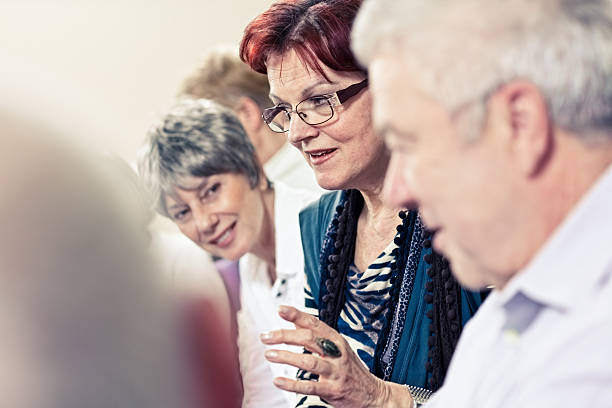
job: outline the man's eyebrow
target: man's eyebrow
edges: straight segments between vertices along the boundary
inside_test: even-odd
[[[336,85],[336,83],[334,82],[329,82],[323,78],[305,88],[301,93],[301,99],[307,98],[307,97],[311,96],[312,90],[317,87],[324,84],[329,85]],[[269,97],[274,103],[274,100],[279,101],[276,103],[287,103],[273,93],[271,92],[269,93]]]
[[[399,129],[391,124],[387,123],[380,125],[374,124],[374,130],[376,134],[386,139],[390,135],[394,135],[394,139],[398,140],[407,141],[414,141],[416,138],[415,132],[404,130]]]

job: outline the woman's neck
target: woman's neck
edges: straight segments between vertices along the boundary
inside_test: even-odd
[[[262,199],[264,210],[261,232],[259,238],[250,252],[257,256],[266,262],[268,266],[268,271],[272,284],[276,279],[276,264],[275,241],[274,199],[275,193],[272,187],[262,192]]]
[[[389,208],[383,202],[381,193],[375,194],[360,191],[364,199],[364,205],[359,217],[357,227],[357,234],[355,248],[354,262],[358,269],[364,271],[388,245],[396,234],[396,227],[400,221],[398,214],[401,208]]]
[[[382,185],[378,188],[367,191],[360,191],[364,199],[364,206],[360,216],[360,222],[365,222],[365,224],[374,227],[380,225],[385,226],[390,224],[395,225],[398,223],[397,214],[403,209],[398,207],[394,208],[389,207],[383,202]]]

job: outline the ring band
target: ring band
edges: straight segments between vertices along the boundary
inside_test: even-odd
[[[332,341],[326,338],[316,337],[315,341],[322,351],[324,355],[331,357],[340,357],[342,354],[340,350],[336,344]]]

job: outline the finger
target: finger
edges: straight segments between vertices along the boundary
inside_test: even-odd
[[[312,353],[322,356],[325,354],[321,347],[317,342],[317,338],[311,330],[307,329],[297,329],[293,330],[289,329],[282,329],[260,334],[260,340],[265,344],[270,345],[285,344],[289,345],[300,346]]]
[[[305,380],[294,380],[283,377],[278,377],[273,380],[273,382],[277,387],[286,391],[293,392],[300,394],[311,395],[317,395],[323,397],[328,394],[328,384],[325,382],[321,382]]]
[[[307,328],[312,330],[319,336],[329,337],[338,335],[336,331],[323,322],[318,318],[308,313],[303,312],[291,306],[280,306],[278,312],[280,317],[295,324],[297,328]]]
[[[333,373],[334,367],[330,361],[312,354],[295,353],[281,350],[270,350],[265,352],[265,356],[269,361],[277,363],[288,364],[314,374],[317,374],[323,377],[328,377]]]
[[[287,344],[301,346],[309,348],[316,348],[315,337],[310,329],[281,329],[261,334],[260,337],[262,343],[270,345],[279,344]]]

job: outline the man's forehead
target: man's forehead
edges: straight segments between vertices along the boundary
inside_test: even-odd
[[[376,58],[369,67],[370,83],[370,88],[373,98],[373,106],[374,116],[380,118],[384,121],[390,119],[397,114],[397,109],[406,109],[413,103],[418,89],[414,79],[399,58],[390,56],[381,56],[380,58]]]
[[[399,78],[396,63],[387,56],[378,56],[369,66],[369,77],[370,89],[373,99],[372,111],[373,109],[373,122],[376,133],[382,136],[386,139],[393,133],[395,122],[399,120],[398,111],[405,102],[400,97],[402,93],[398,89],[395,85],[402,85],[396,83]]]
[[[405,52],[398,49],[388,49],[390,50],[379,53],[373,60],[369,66],[370,84],[371,92],[378,93],[383,93],[397,90],[398,86],[403,90],[410,90],[414,91],[423,89],[419,80],[421,76],[418,71],[405,55]]]
[[[373,100],[373,121],[376,132],[383,137],[387,143],[394,145],[400,141],[414,140],[417,130],[427,123],[441,125],[438,121],[449,113],[436,95],[430,92],[424,84],[423,76],[416,71],[415,66],[407,63],[405,57],[400,56],[396,53],[385,53],[378,56],[372,61],[369,67],[371,89]]]

